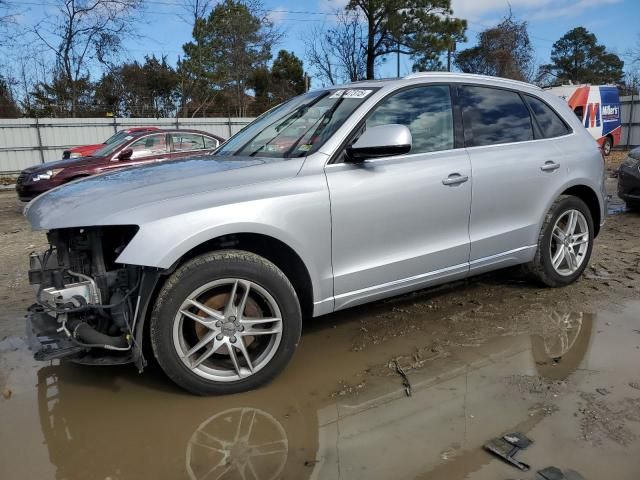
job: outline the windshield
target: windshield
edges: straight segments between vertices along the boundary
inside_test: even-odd
[[[90,155],[95,157],[102,156],[106,156],[110,155],[120,148],[124,144],[134,138],[133,136],[126,134],[115,141],[108,143],[103,147]],[[109,142],[113,136],[107,141]],[[118,133],[124,133],[123,131]],[[114,137],[118,135],[117,133]]]
[[[128,135],[128,131],[121,131],[117,133],[108,138],[104,143],[104,144],[108,145],[119,142]]]
[[[360,89],[347,89],[314,91],[294,98],[278,106],[262,115],[234,136],[217,151],[215,155],[228,155],[284,158],[305,156],[317,150],[337,129],[376,89],[372,88]]]

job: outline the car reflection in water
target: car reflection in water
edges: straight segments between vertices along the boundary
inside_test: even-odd
[[[332,398],[327,393],[336,385],[315,385],[313,392],[302,379],[313,375],[319,366],[297,361],[292,368],[304,370],[262,389],[240,395],[201,399],[181,393],[160,376],[127,379],[128,370],[89,370],[73,366],[49,366],[39,369],[38,397],[40,421],[51,463],[57,467],[57,479],[189,478],[193,480],[307,478],[321,479],[360,478],[462,478],[492,460],[479,448],[489,437],[517,428],[526,433],[545,416],[531,416],[530,409],[535,399],[527,402],[506,392],[504,378],[515,375],[542,376],[553,379],[566,379],[583,361],[591,342],[592,320],[589,314],[555,313],[542,320],[541,335],[508,335],[495,338],[478,347],[462,349],[412,372],[413,396],[407,399],[396,376],[380,377],[358,395]]]
[[[212,416],[200,425],[189,440],[186,455],[186,468],[191,480],[200,480],[210,478],[249,478],[271,480],[278,479],[285,466],[289,447],[286,433],[282,425],[271,414],[255,408],[233,408]]]

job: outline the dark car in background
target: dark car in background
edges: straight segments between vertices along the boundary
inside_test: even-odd
[[[104,146],[93,154],[85,157],[65,159],[46,163],[27,168],[21,172],[16,183],[16,190],[20,201],[26,202],[53,188],[76,179],[127,167],[181,158],[197,154],[206,154],[214,151],[225,139],[202,131],[181,129],[179,130],[161,130],[132,132],[116,142]]]
[[[135,127],[119,131],[107,139],[105,142],[97,144],[81,145],[63,151],[63,159],[76,158],[88,156],[105,147],[105,145],[109,145],[121,142],[126,137],[132,134],[142,133],[146,132],[159,131],[160,129],[156,127]]]
[[[618,195],[626,204],[628,209],[640,210],[640,147],[630,151],[625,160],[618,169]]]

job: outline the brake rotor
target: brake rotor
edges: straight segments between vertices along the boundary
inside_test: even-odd
[[[206,306],[218,311],[223,311],[230,293],[216,293],[201,303]],[[249,296],[247,300],[243,316],[254,318],[264,318],[264,313],[256,301]],[[195,333],[199,341],[209,331],[205,326],[194,322]],[[249,347],[254,341],[255,337],[249,336],[244,337],[246,347]],[[198,310],[197,315],[206,316],[205,312]]]

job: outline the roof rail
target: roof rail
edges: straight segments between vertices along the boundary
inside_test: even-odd
[[[525,86],[530,88],[541,89],[540,87],[526,82],[498,77],[474,74],[449,72],[437,72],[415,72],[402,78],[407,79],[426,78],[433,77],[448,77],[454,79],[470,79],[485,80],[507,84]]]

